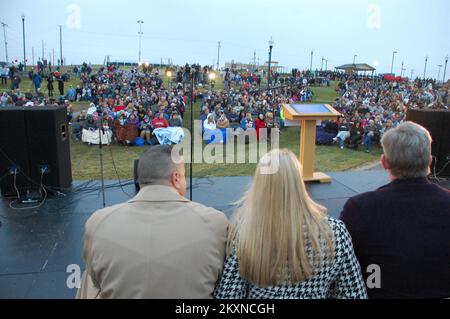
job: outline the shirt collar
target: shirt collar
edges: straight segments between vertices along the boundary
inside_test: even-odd
[[[128,203],[141,202],[189,202],[189,200],[182,196],[178,194],[176,190],[172,187],[163,185],[149,185],[144,187],[143,187],[135,197],[128,201]]]
[[[395,185],[416,184],[430,184],[430,181],[425,177],[420,177],[418,178],[399,179],[398,178],[386,185],[379,188],[380,189]]]

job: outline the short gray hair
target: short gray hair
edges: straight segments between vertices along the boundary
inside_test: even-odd
[[[423,127],[413,122],[406,122],[395,128],[387,131],[383,136],[381,140],[384,153],[392,175],[400,179],[427,177],[430,173],[429,163],[431,154],[431,147],[432,139],[429,132]]]
[[[149,147],[149,149],[140,156],[138,167],[138,182],[141,186],[148,185],[165,185],[169,184],[172,173],[177,169],[180,164],[175,163],[172,159],[172,154],[173,146],[167,145],[157,145]]]

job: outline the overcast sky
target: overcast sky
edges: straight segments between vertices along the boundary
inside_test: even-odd
[[[313,66],[320,69],[322,56],[328,60],[328,69],[353,61],[353,56],[357,54],[356,63],[367,63],[376,66],[379,73],[390,72],[393,50],[398,51],[395,57],[394,71],[400,75],[402,60],[406,69],[404,74],[409,76],[414,68],[414,75],[423,75],[425,55],[429,55],[427,76],[437,77],[439,64],[444,64],[446,55],[450,53],[450,1],[446,0],[281,0],[274,1],[252,0],[130,0],[126,1],[110,0],[25,0],[0,1],[0,21],[7,23],[7,40],[10,60],[23,59],[21,13],[25,14],[27,57],[31,63],[33,46],[35,61],[42,55],[42,39],[46,58],[55,50],[55,61],[59,55],[59,25],[63,25],[63,53],[68,63],[90,62],[95,64],[102,63],[106,55],[110,55],[112,61],[138,61],[138,20],[143,20],[142,59],[153,64],[171,57],[175,64],[193,63],[210,64],[217,61],[217,42],[221,40],[220,61],[221,65],[231,60],[247,63],[252,61],[254,50],[261,64],[268,60],[268,41],[272,35],[274,42],[273,59],[288,67],[309,68],[311,48],[315,50]],[[5,60],[4,40],[1,36],[0,60]],[[446,79],[450,76],[448,69]]]

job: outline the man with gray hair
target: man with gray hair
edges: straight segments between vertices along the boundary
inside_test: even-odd
[[[162,145],[152,147],[140,157],[138,168],[138,179],[141,189],[137,196],[126,203],[103,209],[93,214],[86,224],[83,254],[86,264],[86,269],[76,298],[143,298],[198,299],[211,298],[217,280],[222,270],[225,254],[228,222],[223,213],[185,199],[186,185],[184,163],[174,156],[178,155],[171,146]]]
[[[429,168],[432,161],[431,150],[431,137],[428,131],[420,125],[410,122],[406,122],[386,132],[381,141],[384,153],[381,158],[382,165],[389,173],[391,183],[374,191],[358,195],[348,200],[341,214],[341,218],[352,236],[355,251],[366,279],[369,298],[450,298],[450,194],[447,190],[429,182],[427,178],[430,172]]]

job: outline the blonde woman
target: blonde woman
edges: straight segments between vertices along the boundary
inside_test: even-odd
[[[294,154],[288,150],[273,150],[262,158],[256,170],[253,183],[240,202],[240,207],[235,216],[229,233],[228,246],[229,253],[225,263],[223,273],[217,284],[214,294],[216,298],[250,299],[291,298],[368,298],[360,268],[355,256],[350,235],[342,222],[328,217],[325,208],[315,203],[308,195],[301,174],[301,166]]]

